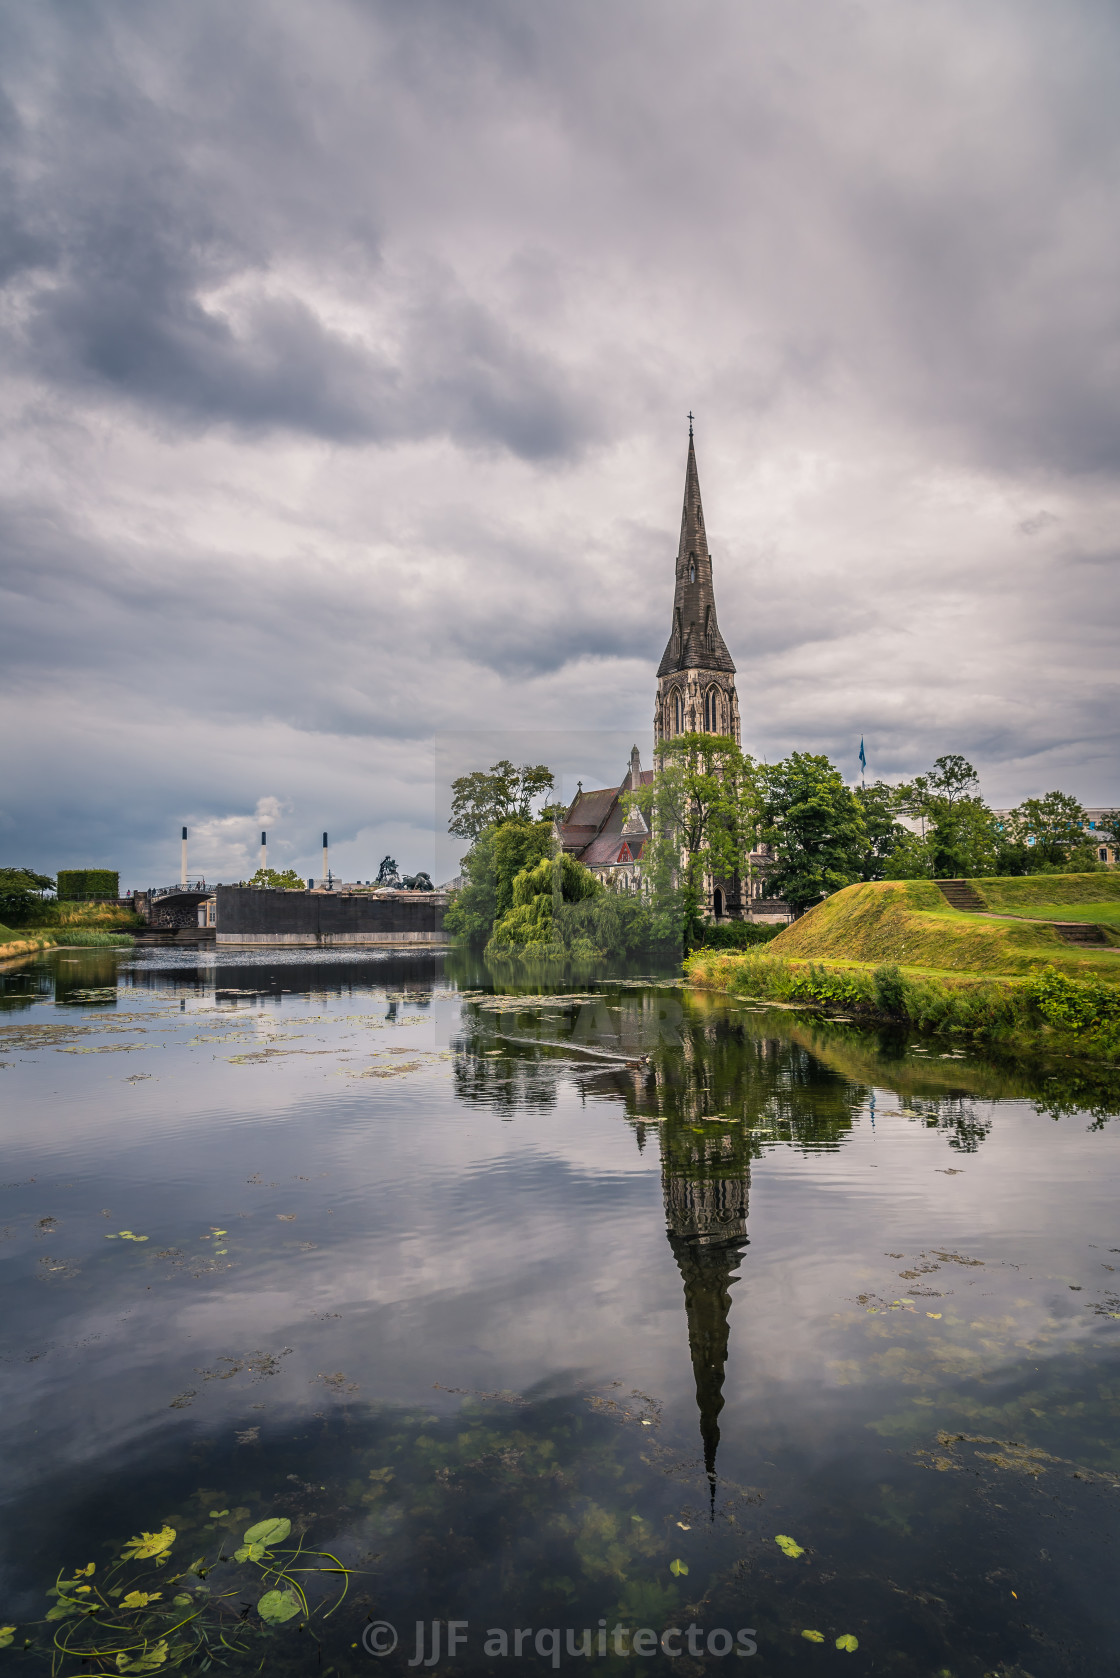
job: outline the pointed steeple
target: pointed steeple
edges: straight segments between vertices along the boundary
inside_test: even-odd
[[[673,623],[669,641],[657,673],[660,678],[685,669],[712,670],[734,675],[735,666],[717,625],[711,559],[708,549],[691,418],[680,539],[676,564]]]

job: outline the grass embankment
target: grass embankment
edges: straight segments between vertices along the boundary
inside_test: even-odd
[[[0,925],[0,960],[56,946],[81,947],[118,947],[132,943],[132,935],[145,924],[133,910],[113,903],[63,903],[43,906],[43,919],[40,924],[15,928]]]
[[[1069,875],[1034,875],[1019,877],[979,878],[969,882],[988,908],[997,913],[1032,914],[1039,910],[1054,910],[1053,919],[1087,918],[1069,913],[1071,908],[1095,905],[1120,907],[1120,871],[1109,872]]]
[[[1054,927],[1039,921],[992,920],[982,915],[954,910],[931,881],[887,881],[853,886],[833,895],[783,931],[768,949],[777,957],[867,963],[895,962],[901,967],[925,972],[1017,976],[1040,972],[1049,964],[1075,978],[1098,974],[1120,984],[1120,959],[1107,950],[1068,946]],[[1050,893],[1056,896],[1063,882],[1059,876],[1049,878]],[[974,881],[973,887],[990,887],[998,882]],[[1096,876],[1070,876],[1074,882]],[[1055,918],[1065,918],[1060,907]]]
[[[697,951],[684,965],[688,977],[697,984],[760,997],[811,1002],[855,1016],[897,1020],[935,1031],[962,1031],[977,1037],[995,1038],[1112,1060],[1120,1059],[1120,954],[1070,947],[1051,926],[1035,921],[997,921],[951,909],[933,882],[909,881],[855,885],[829,898],[783,932],[764,952]],[[1108,877],[1072,876],[1047,879],[1052,896],[1071,882]]]

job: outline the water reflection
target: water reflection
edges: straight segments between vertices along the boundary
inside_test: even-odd
[[[803,1630],[857,1634],[868,1661],[905,1677],[1023,1670],[1045,1678],[1102,1670],[1115,1628],[1104,1575],[1118,1477],[1112,1472],[1120,1321],[1110,1134],[1039,1118],[1040,1087],[1021,1066],[648,982],[591,983],[587,974],[495,994],[484,973],[420,958],[261,955],[231,963],[176,949],[130,958],[93,950],[30,964],[10,982],[3,1216],[9,1284],[0,1372],[10,1475],[4,1596],[12,1620],[35,1617],[55,1568],[100,1560],[130,1534],[166,1522],[180,1532],[185,1562],[279,1513],[361,1570],[348,1606],[329,1622],[324,1660],[357,1678],[363,1619],[383,1614],[401,1626],[467,1614],[524,1625],[719,1623],[759,1627],[760,1669],[791,1672],[816,1656]],[[234,1670],[304,1671],[300,1643],[254,1629],[255,1655]],[[806,1546],[798,1561],[774,1546],[779,1532]],[[460,1671],[491,1671],[476,1646]]]

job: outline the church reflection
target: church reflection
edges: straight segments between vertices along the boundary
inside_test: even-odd
[[[697,1134],[693,1127],[661,1126],[662,1183],[669,1244],[683,1279],[685,1307],[705,1470],[714,1502],[720,1414],[724,1405],[724,1382],[729,1348],[731,1289],[749,1240],[747,1229],[750,1181],[750,1153],[741,1136]]]
[[[769,1035],[759,1020],[712,1005],[712,999],[634,988],[612,994],[482,999],[467,1006],[455,1072],[459,1096],[505,1112],[551,1106],[562,1083],[574,1078],[585,1096],[621,1102],[641,1150],[658,1145],[667,1240],[681,1277],[704,1468],[713,1507],[730,1341],[732,1292],[749,1245],[748,1222],[752,1162],[767,1144],[783,1144],[808,1152],[841,1147],[867,1097],[867,1085],[830,1068],[787,1033]],[[577,1058],[593,1054],[605,1057],[601,1065]]]

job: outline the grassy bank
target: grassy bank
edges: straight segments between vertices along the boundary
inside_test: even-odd
[[[784,931],[763,951],[696,951],[684,966],[693,983],[739,994],[790,1002],[800,1001],[857,1018],[892,1020],[936,1032],[960,1032],[972,1037],[1115,1062],[1120,1059],[1120,952],[1069,947],[1043,918],[1001,921],[951,909],[932,881],[898,881],[854,885],[830,897]],[[1009,913],[1055,905],[1055,918],[1098,918],[1066,912],[1096,903],[1106,911],[1120,900],[1120,877],[1107,874],[971,882],[991,907]]]
[[[57,942],[53,932],[31,928],[23,928],[15,929],[0,925],[0,962],[51,946]]]
[[[1054,927],[1042,920],[1004,921],[952,909],[932,881],[883,881],[851,886],[833,895],[782,932],[769,948],[773,953],[791,959],[880,964],[885,962],[929,973],[958,973],[1025,977],[1051,966],[1073,978],[1095,978],[1120,985],[1120,957],[1105,949],[1079,948],[1066,944]],[[1079,892],[1087,882],[1117,883],[1111,875],[1045,877],[1050,896],[1060,898],[1054,918],[1066,918],[1059,894]],[[1003,888],[1033,885],[1034,880],[998,881],[970,881],[978,891],[982,886],[996,898]]]
[[[699,951],[685,962],[685,972],[692,983],[744,996],[784,1002],[802,1002],[852,1019],[896,1023],[938,1033],[961,1033],[972,1039],[1120,1063],[1120,986],[1089,977],[1071,977],[1050,967],[1024,978],[907,971],[894,964],[791,961],[777,954]]]

